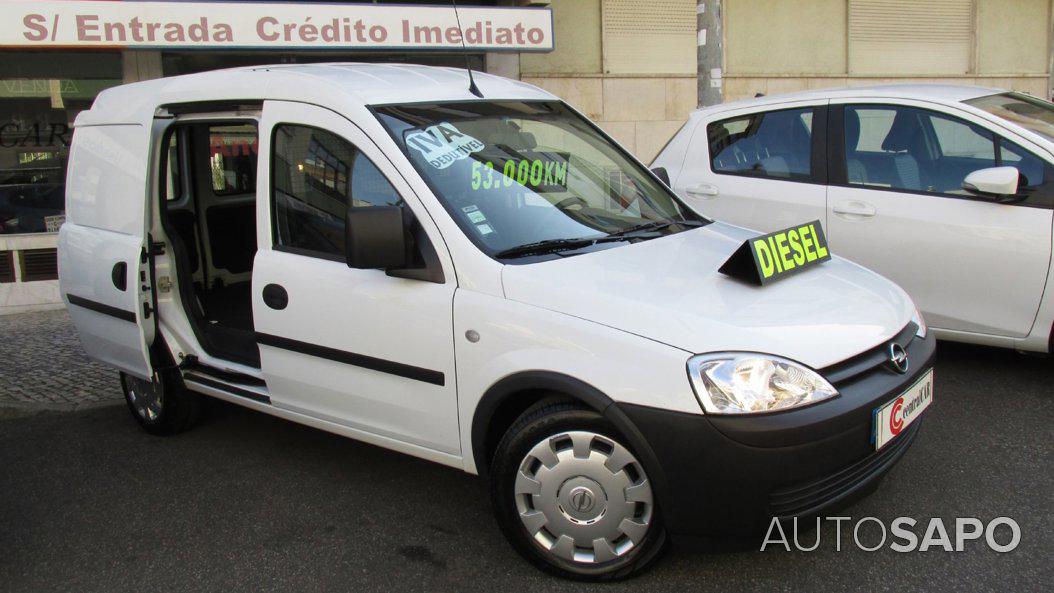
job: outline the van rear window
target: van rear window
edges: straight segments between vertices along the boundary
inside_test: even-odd
[[[216,195],[246,194],[255,192],[255,182],[258,153],[258,135],[256,126],[252,124],[209,126],[210,164],[213,190]]]

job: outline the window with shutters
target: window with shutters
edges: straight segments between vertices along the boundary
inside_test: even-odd
[[[13,255],[13,251],[0,251],[0,283],[10,283],[15,281],[14,270]]]
[[[603,36],[602,43],[604,72],[624,74],[655,73],[671,74],[696,72],[696,0],[657,0],[646,2],[635,0],[603,0],[602,7]]]
[[[849,74],[854,75],[884,74],[959,75],[973,71],[972,52],[974,33],[974,0],[929,0],[922,2],[915,0],[849,0]]]
[[[53,248],[45,249],[31,249],[18,251],[21,271],[21,281],[25,282],[49,280],[54,280],[58,278],[57,259],[57,250]]]

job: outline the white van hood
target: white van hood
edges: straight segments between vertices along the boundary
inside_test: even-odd
[[[506,265],[502,271],[506,298],[599,323],[695,353],[719,351],[755,351],[783,356],[819,369],[874,347],[898,333],[911,319],[915,307],[905,292],[887,279],[839,257],[761,288],[726,276],[716,271],[744,241],[757,233],[722,223],[712,223],[705,227],[638,243],[530,265]]]

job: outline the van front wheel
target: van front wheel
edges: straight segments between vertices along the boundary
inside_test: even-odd
[[[197,418],[200,405],[199,396],[185,388],[179,378],[169,373],[165,373],[151,381],[121,372],[120,378],[127,405],[133,416],[146,432],[156,435],[172,435],[188,429]]]
[[[666,535],[659,518],[651,484],[642,466],[617,432],[599,413],[570,404],[556,403],[529,410],[511,427],[498,445],[491,470],[491,496],[500,527],[518,552],[540,568],[564,577],[585,580],[605,581],[625,579],[639,573],[656,559],[665,546]]]

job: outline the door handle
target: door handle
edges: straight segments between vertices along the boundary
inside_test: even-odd
[[[262,292],[262,297],[265,304],[272,309],[281,310],[286,308],[288,304],[288,293],[282,286],[272,283],[265,286]]]
[[[718,187],[709,183],[697,183],[699,184],[692,185],[685,188],[687,194],[699,197],[711,197],[716,196],[720,193]]]
[[[115,287],[122,292],[126,291],[127,287],[127,263],[122,261],[123,262],[118,262],[113,266],[111,274],[111,279]]]
[[[859,201],[849,201],[840,203],[833,206],[832,211],[836,214],[842,215],[847,218],[859,217],[863,218],[875,216],[877,211],[873,205]]]

